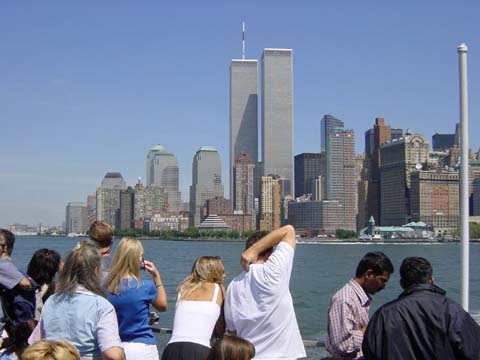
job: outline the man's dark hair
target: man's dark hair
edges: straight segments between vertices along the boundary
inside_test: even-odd
[[[394,273],[394,268],[389,258],[382,252],[378,251],[379,252],[370,252],[365,255],[360,261],[357,267],[356,272],[356,277],[360,277],[365,274],[368,270],[372,270],[374,275],[380,275],[386,272],[390,274]]]
[[[264,231],[259,231],[255,233],[248,238],[246,244],[245,249],[248,249],[262,238],[268,234],[268,232]],[[258,255],[263,257],[272,252],[273,252],[273,247],[267,249]]]
[[[424,284],[428,283],[431,279],[433,274],[433,270],[431,265],[427,259],[420,257],[406,257],[402,262],[400,269],[401,283],[402,287],[406,289],[412,285],[417,284]]]
[[[6,251],[9,256],[10,256],[13,250],[14,245],[15,241],[15,237],[13,233],[11,231],[4,229],[0,229],[0,236],[3,236],[6,246]]]

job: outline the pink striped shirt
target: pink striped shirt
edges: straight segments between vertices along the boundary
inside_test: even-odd
[[[328,333],[325,344],[327,351],[335,357],[344,358],[358,358],[362,356],[361,345],[362,347],[363,335],[362,328],[367,326],[369,319],[369,310],[371,302],[371,298],[355,280],[351,279],[331,298],[328,313]]]

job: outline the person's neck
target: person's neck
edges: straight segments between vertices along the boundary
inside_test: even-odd
[[[111,247],[109,245],[108,247],[98,248],[98,250],[102,256],[106,256],[110,255],[111,251]]]

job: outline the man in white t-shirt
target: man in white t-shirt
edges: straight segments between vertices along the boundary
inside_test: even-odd
[[[295,231],[292,226],[287,225],[270,233],[262,238],[254,235],[247,241],[246,249],[241,256],[241,265],[245,271],[235,277],[228,286],[225,303],[225,317],[227,330],[253,343],[256,350],[255,360],[279,359],[292,360],[306,358],[306,354],[298,327],[289,286],[296,244]]]

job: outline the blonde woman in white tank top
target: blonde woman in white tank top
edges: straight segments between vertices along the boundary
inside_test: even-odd
[[[178,294],[172,336],[162,355],[162,360],[205,360],[209,353],[211,336],[219,337],[224,334],[225,328],[223,313],[223,305],[225,290],[223,284],[224,276],[224,268],[220,257],[204,256],[195,260],[190,274],[180,284],[177,289]]]

